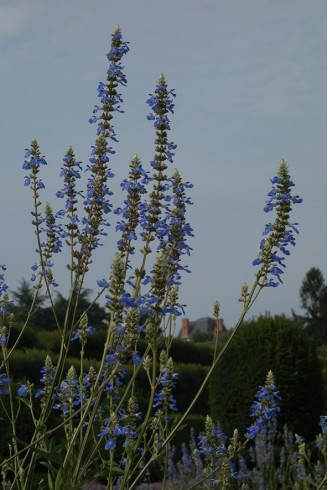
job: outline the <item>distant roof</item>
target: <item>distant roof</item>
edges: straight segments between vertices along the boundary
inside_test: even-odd
[[[189,326],[189,336],[191,336],[198,332],[212,335],[215,329],[217,322],[214,318],[208,317],[203,317],[194,321],[190,321],[188,322]],[[182,329],[181,329],[178,335],[180,338],[182,335]]]
[[[194,321],[190,321],[189,324],[189,335],[193,335],[194,333],[199,332],[208,334],[212,334],[215,328],[216,324],[216,320],[210,317],[204,317],[198,319]]]

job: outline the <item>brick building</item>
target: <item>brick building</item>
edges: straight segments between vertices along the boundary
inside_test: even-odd
[[[193,337],[196,332],[205,334],[214,339],[219,335],[227,331],[225,325],[224,327],[223,319],[216,319],[209,317],[204,317],[194,321],[191,321],[187,318],[182,318],[182,323],[181,330],[178,336],[182,339],[188,340]]]

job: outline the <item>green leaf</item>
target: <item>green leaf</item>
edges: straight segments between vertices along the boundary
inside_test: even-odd
[[[52,482],[51,474],[48,471],[48,482],[49,490],[54,490],[53,480]]]
[[[94,478],[106,477],[110,474],[112,476],[121,476],[124,474],[124,470],[116,463],[115,462],[111,463],[106,461],[104,461],[93,475]]]
[[[63,484],[67,482],[63,480],[63,473],[62,468],[59,468],[55,482],[54,490],[63,490],[64,486],[65,485]]]
[[[63,459],[61,455],[62,454],[58,452],[56,453],[51,453],[38,448],[35,448],[33,449],[35,453],[43,458],[47,461],[50,461],[54,463],[61,464]]]
[[[47,430],[47,426],[45,424],[41,424],[35,428],[36,433],[37,432],[40,432],[45,433]]]

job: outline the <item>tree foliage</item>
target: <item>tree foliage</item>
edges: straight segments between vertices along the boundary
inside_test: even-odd
[[[12,295],[14,299],[14,306],[13,311],[15,315],[16,320],[24,321],[30,309],[32,304],[34,304],[34,314],[38,311],[42,304],[45,298],[38,296],[33,303],[33,300],[35,293],[34,289],[26,279],[22,278],[18,287],[16,291],[12,291]]]
[[[306,330],[314,339],[317,345],[326,344],[327,338],[327,287],[322,273],[318,268],[312,267],[307,273],[302,283],[300,290],[301,307],[305,310],[305,316],[298,316],[294,314],[294,317],[303,324]]]
[[[56,329],[56,324],[53,313],[53,309],[47,302],[47,297],[37,296],[34,306],[31,312],[31,317],[29,321],[29,325],[48,331]],[[90,303],[89,296],[91,292],[89,289],[84,289],[78,293],[79,297],[76,310],[74,313],[75,318],[74,321],[77,322],[83,313],[87,311],[89,323],[93,326],[101,326],[106,314],[104,308],[97,303]],[[25,321],[27,314],[31,307],[35,292],[32,286],[24,279],[22,279],[16,291],[11,292],[14,298],[14,305],[13,312],[16,320],[21,321]],[[65,321],[68,322],[73,320],[73,318],[65,318],[68,305],[68,299],[61,293],[57,291],[54,301],[54,306],[59,323],[63,326]]]

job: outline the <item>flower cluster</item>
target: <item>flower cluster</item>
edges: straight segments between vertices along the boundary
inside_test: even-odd
[[[325,415],[320,417],[320,422],[319,424],[321,428],[322,432],[323,435],[327,435],[327,416]]]
[[[43,217],[40,207],[41,205],[39,190],[45,187],[42,181],[39,177],[39,173],[41,165],[47,165],[45,157],[41,155],[38,143],[35,139],[32,140],[30,149],[26,150],[23,166],[23,170],[29,170],[30,172],[25,178],[24,185],[29,186],[33,193],[34,207],[31,213],[33,217],[32,223],[35,227],[38,243],[38,251],[40,260],[31,267],[32,271],[31,280],[35,281],[38,273],[46,278],[48,283],[55,287],[58,286],[53,277],[52,269],[53,265],[51,258],[53,254],[61,252],[62,248],[62,240],[66,235],[63,231],[61,226],[56,223],[56,219],[49,203],[45,203],[45,212]],[[45,239],[42,238],[45,234]]]
[[[47,163],[44,156],[41,155],[38,143],[34,138],[31,143],[31,148],[25,150],[25,158],[22,168],[31,172],[25,176],[24,186],[29,186],[34,192],[36,199],[38,198],[38,194],[36,191],[45,187],[41,179],[38,178],[39,171],[41,165],[47,165]]]
[[[144,209],[144,204],[141,199],[141,196],[147,193],[146,187],[150,180],[148,173],[143,168],[139,158],[136,154],[131,162],[130,167],[129,178],[124,180],[121,184],[122,190],[127,192],[127,197],[124,202],[125,206],[124,208],[118,208],[113,212],[123,218],[117,223],[116,230],[122,233],[120,240],[118,242],[118,248],[122,254],[127,256],[134,253],[133,241],[137,240],[137,228],[139,224],[140,214]]]
[[[88,336],[93,335],[95,332],[95,328],[92,326],[88,324],[88,318],[86,313],[83,313],[80,319],[79,324],[79,328],[73,332],[73,334],[71,338],[71,341],[79,340],[82,346],[84,346],[87,342],[87,340]]]
[[[41,408],[45,408],[50,397],[52,393],[52,387],[56,371],[56,367],[53,364],[51,357],[47,354],[45,361],[44,366],[40,371],[42,375],[40,381],[43,387],[38,389],[35,394],[35,397],[41,399]]]
[[[182,266],[180,263],[181,256],[186,254],[189,255],[192,249],[187,242],[187,237],[193,237],[193,231],[189,223],[186,222],[186,205],[190,205],[193,203],[185,196],[185,189],[194,187],[188,182],[184,183],[177,169],[175,169],[171,180],[172,186],[172,209],[167,214],[167,226],[166,235],[161,238],[160,248],[163,249],[164,256],[169,266],[168,281],[168,285],[181,285],[180,281],[181,277],[179,272],[182,270],[189,272],[187,268]]]
[[[111,122],[115,111],[121,112],[120,105],[122,98],[117,89],[118,85],[126,86],[126,80],[121,63],[121,59],[129,50],[127,43],[122,41],[121,29],[117,26],[112,36],[112,42],[111,49],[108,54],[109,65],[106,83],[99,84],[98,95],[101,101],[101,105],[95,107],[93,116],[89,122],[98,122],[97,139],[92,149],[87,170],[90,174],[87,185],[86,194],[83,202],[85,215],[82,219],[83,228],[79,237],[81,247],[79,259],[81,272],[87,271],[93,251],[100,245],[100,236],[107,234],[104,227],[109,225],[104,215],[108,214],[112,207],[109,198],[112,194],[107,185],[108,180],[114,176],[108,165],[110,155],[115,153],[107,140],[117,141],[116,135]]]
[[[34,281],[36,277],[36,273],[40,268],[50,284],[55,287],[58,286],[53,277],[52,267],[53,269],[52,255],[62,252],[62,238],[65,238],[66,234],[62,229],[61,225],[56,223],[56,219],[50,205],[47,201],[45,204],[45,215],[42,219],[42,226],[40,222],[39,231],[46,236],[46,241],[40,241],[40,250],[41,260],[39,264],[35,264],[31,267],[33,272],[32,279]]]
[[[165,173],[168,166],[166,162],[168,161],[172,162],[174,154],[172,150],[177,147],[174,143],[168,141],[167,133],[170,128],[168,114],[174,112],[174,106],[172,97],[175,97],[174,90],[168,90],[166,81],[163,75],[161,75],[155,89],[155,95],[150,95],[147,103],[152,110],[147,119],[152,120],[156,131],[155,148],[155,155],[154,160],[150,163],[154,171],[152,177],[153,185],[153,189],[151,193],[147,211],[141,218],[141,224],[148,233],[144,234],[147,241],[149,232],[155,233],[157,237],[161,235],[162,220],[161,218],[163,203],[165,199],[165,193],[169,188],[167,181],[168,179]]]
[[[106,132],[106,137],[110,137],[113,141],[117,141],[114,129],[110,123],[113,111],[123,112],[119,104],[123,102],[122,97],[117,91],[117,86],[119,85],[126,86],[127,80],[123,70],[124,68],[121,63],[121,60],[125,54],[127,54],[129,50],[128,43],[123,40],[122,34],[119,26],[116,26],[112,38],[111,48],[107,55],[109,62],[109,67],[107,73],[107,83],[100,82],[98,86],[98,96],[101,102],[100,106],[95,106],[93,113],[93,117],[88,121],[92,123],[98,122],[98,134],[102,132]]]
[[[33,139],[31,143],[30,149],[26,149],[24,162],[22,168],[31,172],[25,176],[24,186],[29,186],[33,193],[34,205],[33,210],[31,213],[33,217],[32,223],[35,228],[37,237],[40,240],[41,231],[40,226],[44,219],[40,210],[41,203],[39,194],[39,190],[45,187],[42,181],[39,177],[39,173],[41,165],[47,165],[45,157],[41,155],[39,145],[36,139]],[[33,271],[31,279],[33,282],[36,278],[35,271],[41,266],[42,268],[43,258],[42,260],[41,242],[39,251],[40,259],[40,264],[35,264],[32,268]]]
[[[77,262],[80,257],[79,253],[76,249],[80,232],[79,231],[79,226],[80,220],[77,211],[78,198],[81,194],[76,188],[76,181],[81,178],[80,173],[82,169],[81,162],[77,162],[72,147],[69,147],[63,160],[64,164],[61,170],[60,176],[64,178],[64,185],[61,190],[56,193],[56,196],[61,199],[65,198],[65,207],[56,213],[56,218],[61,218],[67,217],[66,229],[67,231],[65,235],[66,242],[71,248],[71,264],[67,264],[70,270],[77,270],[78,266]]]
[[[175,97],[174,88],[168,91],[166,82],[165,78],[163,74],[161,74],[156,87],[155,91],[155,95],[149,94],[149,98],[147,99],[147,103],[153,112],[147,115],[147,119],[153,121],[154,127],[163,130],[170,130],[170,121],[168,117],[168,113],[174,113],[174,108],[173,97]],[[175,145],[171,142],[170,145],[171,149],[175,149]],[[158,149],[158,153],[165,153],[159,149]],[[165,156],[170,158],[174,155],[169,155]]]
[[[68,371],[67,376],[63,380],[58,388],[56,393],[56,397],[57,403],[55,403],[53,408],[56,410],[61,410],[63,418],[73,413],[74,407],[81,404],[81,395],[79,383],[75,369],[72,365]]]
[[[286,162],[283,159],[280,163],[277,174],[271,181],[273,185],[271,190],[268,194],[269,198],[266,202],[264,210],[266,213],[276,210],[276,218],[275,222],[266,224],[265,229],[262,235],[266,237],[262,239],[260,247],[260,252],[257,258],[253,262],[253,266],[262,265],[258,274],[259,285],[277,287],[282,281],[281,276],[285,267],[285,256],[290,255],[289,246],[295,246],[296,242],[294,233],[298,234],[297,223],[290,224],[289,220],[292,204],[302,203],[302,199],[297,195],[291,195],[291,188],[295,185],[291,180]]]
[[[259,389],[255,396],[256,400],[253,404],[251,414],[255,419],[252,425],[248,427],[246,437],[252,439],[264,429],[269,426],[273,419],[275,419],[280,409],[278,403],[281,398],[277,389],[272,371],[269,371],[267,376],[265,385]]]
[[[177,411],[176,401],[172,393],[175,386],[178,378],[178,373],[174,373],[174,367],[172,358],[167,358],[167,353],[163,350],[160,355],[160,361],[161,365],[160,370],[160,374],[157,380],[157,385],[161,388],[156,390],[153,406],[157,411],[162,410],[166,411],[169,410],[173,411]]]
[[[114,450],[117,445],[117,441],[119,437],[124,438],[124,442],[123,444],[126,448],[137,436],[135,422],[136,418],[134,414],[132,417],[128,414],[119,417],[121,420],[118,419],[116,413],[112,413],[110,418],[104,418],[103,425],[101,431],[98,435],[100,438],[105,437],[106,442],[104,446],[105,450]]]
[[[322,450],[327,444],[327,416],[325,415],[323,416],[321,416],[320,419],[319,425],[321,429],[321,434],[318,435],[316,439],[316,444],[317,448]]]
[[[8,338],[8,334],[7,327],[4,325],[0,327],[0,345],[3,345],[7,343]]]
[[[4,274],[2,273],[0,273],[0,295],[1,297],[3,293],[8,290],[8,287],[6,283],[5,284]],[[6,266],[4,265],[0,265],[0,270],[4,271],[6,270]]]
[[[7,311],[8,301],[6,297],[8,295],[7,290],[8,290],[8,286],[5,281],[4,274],[2,271],[0,274],[0,313],[3,313]],[[0,265],[0,270],[4,271],[6,270],[6,266],[4,265]],[[1,344],[1,339],[0,342]]]
[[[226,452],[226,446],[227,436],[223,432],[219,424],[215,425],[210,417],[206,415],[205,426],[205,434],[198,436],[198,453],[206,455],[213,455],[215,459],[215,465],[216,467],[220,466],[222,457]]]

